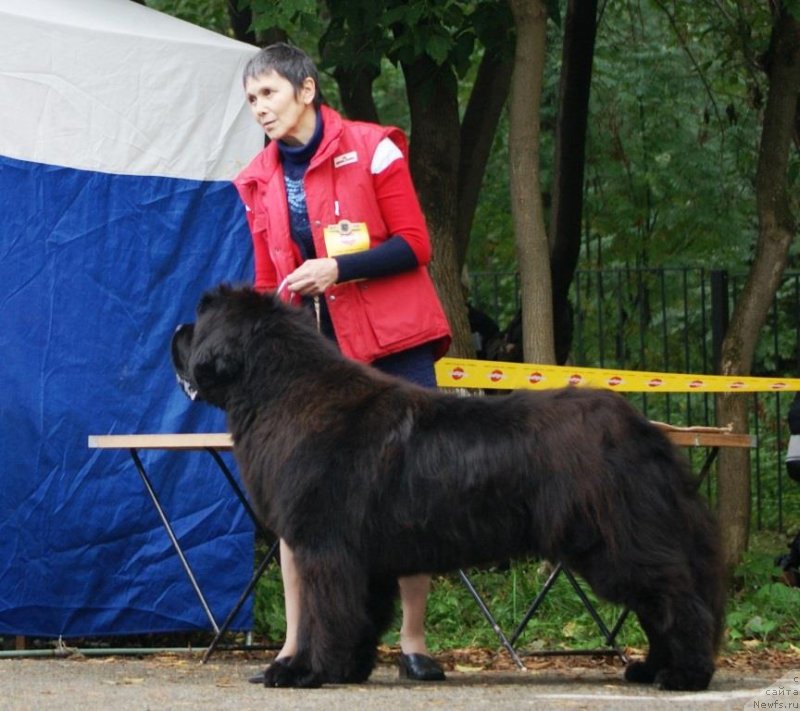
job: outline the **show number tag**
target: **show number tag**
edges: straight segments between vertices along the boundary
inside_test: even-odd
[[[343,220],[338,223],[324,227],[323,235],[328,256],[333,257],[360,252],[369,249],[370,243],[366,223],[357,223]]]

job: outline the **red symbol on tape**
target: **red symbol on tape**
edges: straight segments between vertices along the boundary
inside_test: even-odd
[[[581,375],[579,374],[573,374],[569,377],[568,381],[570,385],[577,385],[581,383],[583,379]]]
[[[778,390],[786,388],[786,383],[782,382],[777,382],[772,384],[771,388],[774,390]]]
[[[465,372],[462,367],[458,366],[452,369],[451,374],[452,379],[457,381],[465,377]]]
[[[651,387],[658,387],[662,385],[664,381],[660,378],[655,377],[657,378],[653,378],[648,381],[648,386]]]
[[[624,379],[620,376],[616,375],[611,377],[608,380],[608,385],[613,387],[618,385],[622,383]]]
[[[689,387],[692,388],[699,388],[703,386],[704,382],[701,380],[694,380],[689,383]]]
[[[501,381],[504,377],[504,371],[496,369],[491,372],[490,376],[490,380],[495,383]]]
[[[530,383],[535,384],[540,382],[545,378],[542,374],[538,372],[533,372],[529,375],[528,379]]]
[[[741,381],[735,381],[730,384],[730,388],[733,389],[740,389],[744,387],[745,387],[745,383]]]

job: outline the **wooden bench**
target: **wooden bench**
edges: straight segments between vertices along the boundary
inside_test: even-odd
[[[268,540],[274,536],[263,529],[240,486],[220,455],[234,447],[229,433],[165,433],[161,434],[131,434],[91,435],[88,439],[89,448],[128,451],[194,590],[216,635],[204,654],[203,661],[207,660],[220,641],[268,565],[277,555],[278,542],[274,540],[266,557],[258,567],[232,610],[220,625],[214,617],[176,536],[139,455],[140,450],[183,451],[206,451],[211,455],[250,517],[256,529]],[[458,571],[462,581],[519,669],[525,668],[514,646],[529,622],[560,575],[565,575],[602,633],[609,647],[600,650],[540,651],[536,655],[557,654],[614,654],[626,661],[625,655],[616,644],[616,638],[627,615],[626,610],[609,630],[574,576],[558,562],[542,589],[531,604],[512,636],[507,637],[465,571]],[[701,480],[706,476],[720,447],[752,448],[756,446],[756,438],[748,434],[733,433],[730,428],[704,427],[679,427],[654,421],[677,446],[709,449],[699,475]]]

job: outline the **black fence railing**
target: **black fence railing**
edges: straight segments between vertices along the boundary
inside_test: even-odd
[[[576,273],[570,296],[574,309],[571,363],[584,366],[682,373],[711,374],[717,371],[720,345],[734,304],[744,284],[745,275],[699,268],[581,270]],[[800,486],[786,477],[784,459],[788,436],[786,414],[794,394],[790,392],[742,394],[749,399],[750,432],[758,437],[758,446],[752,453],[751,466],[754,526],[782,531],[800,525]],[[758,343],[752,375],[800,378],[800,273],[787,273],[777,294]],[[708,393],[632,393],[628,396],[648,417],[678,425],[715,425],[715,396]],[[470,296],[472,304],[492,317],[503,330],[520,308],[519,281],[516,274],[477,272],[470,275]]]

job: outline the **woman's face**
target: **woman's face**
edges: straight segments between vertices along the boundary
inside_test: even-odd
[[[314,132],[316,120],[316,112],[313,106],[316,89],[314,80],[308,77],[297,94],[291,82],[274,71],[246,79],[245,90],[248,103],[255,118],[262,127],[270,140],[280,140],[290,144],[305,144],[310,140]]]

